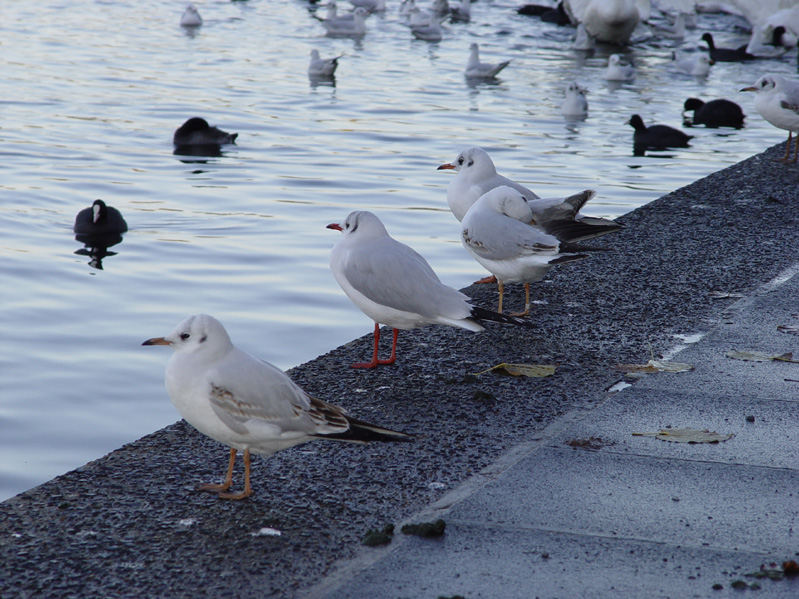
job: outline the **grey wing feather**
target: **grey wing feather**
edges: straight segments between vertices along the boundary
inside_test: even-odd
[[[258,360],[243,352],[236,352],[234,356],[209,375],[209,401],[215,414],[232,430],[241,434],[248,432],[247,423],[253,421],[273,423],[285,430],[297,430],[309,432],[319,432],[321,426],[334,431],[347,430],[340,422],[321,422],[313,408],[313,400],[282,371],[269,363]],[[220,376],[220,372],[225,372],[225,377]]]
[[[516,257],[523,253],[533,254],[537,253],[546,254],[554,253],[558,247],[557,239],[526,224],[507,217],[502,217],[501,227],[497,227],[486,220],[463,229],[462,236],[463,240],[475,254],[487,259],[498,260]],[[484,234],[485,230],[494,231],[494,234]],[[495,234],[497,230],[503,231],[501,235]]]
[[[366,246],[361,249],[356,260],[349,260],[344,266],[343,272],[348,281],[355,289],[374,302],[399,310],[420,314],[425,317],[435,317],[442,313],[450,302],[459,307],[467,297],[461,293],[443,284],[424,258],[413,249],[392,239],[383,239],[378,247]]]

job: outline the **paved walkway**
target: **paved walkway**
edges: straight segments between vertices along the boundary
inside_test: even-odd
[[[670,358],[695,366],[691,372],[650,374],[614,394],[594,409],[570,414],[549,426],[540,442],[524,444],[408,522],[445,520],[444,537],[428,539],[397,533],[388,548],[374,550],[343,568],[315,589],[311,596],[343,598],[498,597],[728,597],[761,586],[758,596],[799,598],[799,577],[776,580],[746,576],[766,565],[799,557],[799,364],[780,361],[757,362],[732,359],[725,354],[735,350],[779,355],[799,349],[799,264],[727,309],[721,325]],[[666,442],[632,433],[657,431],[666,427],[704,429],[735,436],[721,443],[697,444]],[[780,325],[797,327],[796,333],[778,331]]]

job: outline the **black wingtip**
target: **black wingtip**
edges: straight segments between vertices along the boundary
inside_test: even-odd
[[[340,433],[317,435],[321,438],[359,443],[376,442],[409,442],[414,440],[414,436],[406,433],[389,429],[347,416],[350,427],[347,431]]]
[[[505,324],[511,324],[528,328],[532,328],[532,322],[526,319],[500,313],[477,306],[472,306],[471,315],[476,321],[488,320]]]

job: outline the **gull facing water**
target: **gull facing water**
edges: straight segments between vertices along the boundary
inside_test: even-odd
[[[223,499],[244,499],[253,493],[250,480],[250,453],[269,454],[315,439],[328,439],[361,443],[371,441],[405,441],[411,438],[407,435],[352,418],[341,408],[309,396],[280,369],[235,347],[222,324],[212,316],[199,314],[187,317],[167,336],[148,339],[142,345],[169,345],[175,350],[166,367],[165,383],[170,399],[185,420],[203,434],[230,447],[229,463],[224,483],[200,485],[199,489],[218,493]],[[239,493],[229,493],[237,451],[244,451],[244,489]]]

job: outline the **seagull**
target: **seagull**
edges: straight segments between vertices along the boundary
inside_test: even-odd
[[[343,236],[331,251],[330,266],[335,279],[355,305],[374,321],[374,348],[371,362],[351,364],[353,368],[373,368],[380,364],[393,364],[396,359],[396,347],[399,329],[407,330],[431,324],[442,324],[478,332],[484,330],[481,320],[492,320],[503,323],[530,326],[526,322],[469,304],[470,298],[456,289],[443,284],[425,259],[412,248],[393,239],[377,216],[370,211],[354,211],[347,216],[343,224],[331,223],[326,227],[343,232]],[[390,358],[378,360],[379,323],[393,327],[393,338]]]
[[[473,79],[491,79],[497,76],[497,74],[509,64],[510,60],[494,64],[480,62],[479,57],[479,45],[475,42],[470,43],[470,54],[465,71],[466,78]]]
[[[565,98],[561,107],[561,111],[564,116],[571,118],[580,118],[587,116],[588,106],[587,100],[585,96],[588,90],[582,87],[576,82],[571,82],[567,87],[565,93]]]
[[[308,69],[308,75],[311,77],[332,77],[337,69],[338,61],[343,55],[340,55],[335,57],[322,59],[317,49],[312,49],[310,53],[310,61]]]
[[[471,147],[461,152],[454,162],[440,165],[437,170],[456,170],[456,176],[449,184],[447,190],[447,200],[449,208],[458,220],[462,221],[470,207],[484,194],[494,188],[505,185],[510,187],[522,194],[530,205],[535,225],[548,233],[556,236],[563,241],[579,241],[603,235],[620,229],[621,225],[609,219],[585,216],[578,212],[593,194],[579,193],[566,198],[541,198],[528,188],[497,173],[495,165],[486,151],[478,147]]]
[[[230,447],[228,470],[223,484],[201,484],[200,490],[216,492],[221,499],[244,499],[253,493],[250,481],[250,453],[269,455],[296,445],[317,439],[328,439],[361,443],[372,441],[410,441],[409,435],[352,418],[342,408],[311,397],[296,384],[282,370],[235,347],[224,327],[217,319],[203,313],[187,317],[167,336],[148,339],[142,345],[169,345],[175,350],[166,367],[165,383],[170,399],[185,420],[203,434]],[[238,493],[227,493],[231,486],[236,453],[243,450],[244,468],[244,490]]]
[[[679,71],[697,77],[706,77],[709,73],[713,61],[708,54],[701,52],[684,53],[672,52],[672,65]]]
[[[328,18],[321,21],[327,32],[328,36],[335,37],[339,36],[346,37],[359,37],[364,35],[366,31],[365,19],[368,13],[363,7],[357,7],[351,15],[340,15],[333,18]]]
[[[426,41],[431,41],[435,42],[440,41],[443,37],[443,31],[437,17],[429,11],[424,11],[417,9],[410,14],[409,25],[411,32],[415,38]]]
[[[684,108],[683,112],[689,111],[693,111],[694,115],[689,124],[696,125],[704,125],[711,128],[722,127],[730,127],[739,128],[743,127],[743,123],[745,116],[740,106],[734,102],[724,99],[718,99],[712,100],[706,103],[697,98],[688,98],[684,103]]]
[[[614,81],[629,81],[635,78],[635,68],[632,64],[623,64],[621,54],[612,54],[608,60],[608,64],[603,76],[605,80]]]
[[[77,215],[73,227],[73,232],[80,236],[95,236],[118,235],[128,230],[127,224],[120,212],[116,208],[106,205],[104,201],[100,199],[96,199],[90,207],[82,209]]]
[[[512,316],[527,316],[530,311],[530,283],[542,280],[550,268],[554,265],[587,257],[586,251],[593,251],[600,248],[590,248],[562,241],[536,227],[532,227],[528,224],[533,218],[532,211],[524,196],[510,186],[499,186],[481,196],[469,209],[461,224],[461,240],[463,245],[478,262],[497,278],[499,296],[497,312],[502,314],[503,306],[504,283],[523,282],[525,290],[525,310]],[[585,193],[592,197],[595,193],[588,189]]]
[[[228,133],[214,126],[210,126],[206,120],[200,117],[192,117],[185,122],[174,132],[173,139],[173,144],[178,148],[186,148],[194,146],[206,146],[211,147],[234,143],[239,133]]]
[[[180,25],[184,27],[197,27],[203,24],[202,18],[197,8],[192,4],[188,4],[180,19]]]
[[[629,120],[627,124],[631,125],[634,129],[634,154],[639,155],[648,149],[664,149],[670,147],[688,147],[688,141],[694,137],[686,134],[684,132],[666,125],[659,124],[646,127],[640,115],[634,114]]]
[[[707,50],[712,60],[718,62],[735,62],[755,59],[756,57],[746,51],[746,44],[734,49],[730,48],[716,48],[713,37],[710,33],[706,32],[700,38],[708,44]]]
[[[777,128],[785,129],[789,132],[785,154],[781,161],[788,163],[792,134],[797,133],[793,162],[797,162],[797,154],[799,154],[799,81],[787,79],[779,75],[773,74],[768,74],[759,78],[754,85],[743,88],[739,91],[756,91],[755,105],[756,109],[764,119]]]

